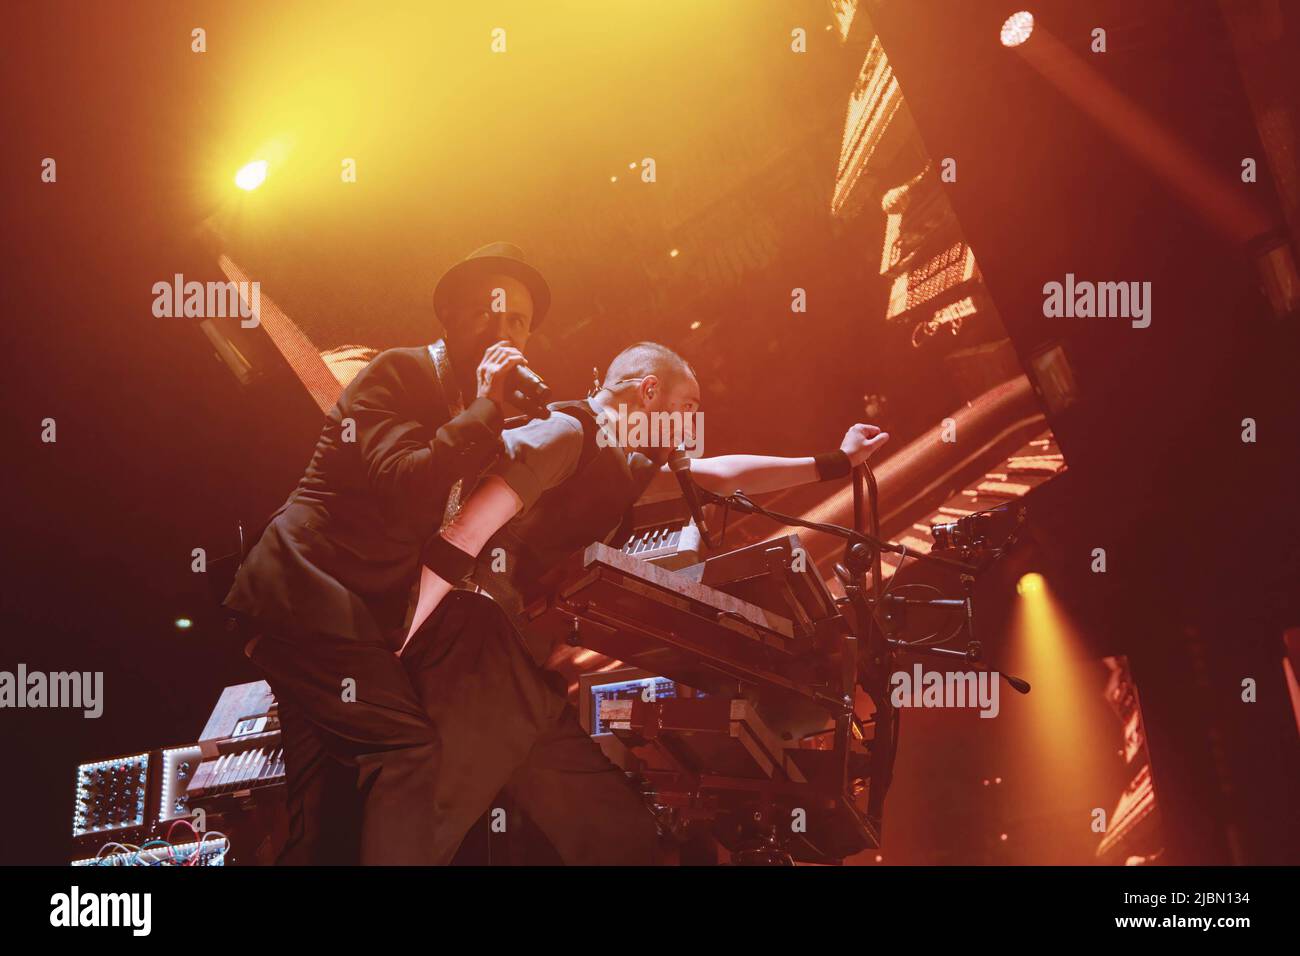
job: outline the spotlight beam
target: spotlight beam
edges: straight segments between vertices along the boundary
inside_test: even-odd
[[[1118,141],[1168,183],[1206,219],[1237,242],[1244,243],[1272,229],[1270,218],[1257,206],[1234,193],[1220,175],[1176,137],[1158,119],[1133,102],[1049,32],[1041,28],[1034,32],[1034,43],[1021,42],[1012,49]]]

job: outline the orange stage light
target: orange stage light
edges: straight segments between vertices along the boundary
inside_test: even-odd
[[[1017,585],[1017,592],[1022,596],[1038,593],[1043,590],[1044,583],[1044,579],[1042,575],[1036,572],[1030,572],[1021,577]]]

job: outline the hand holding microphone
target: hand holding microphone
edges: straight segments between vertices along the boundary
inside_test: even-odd
[[[489,347],[477,369],[476,376],[478,397],[487,397],[501,407],[507,400],[512,404],[539,417],[545,418],[549,416],[550,390],[541,378],[527,366],[524,355],[505,339]]]

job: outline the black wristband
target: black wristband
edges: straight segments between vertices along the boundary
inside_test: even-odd
[[[489,398],[474,398],[461,414],[482,423],[494,432],[499,434],[504,428],[504,418],[500,406]]]
[[[849,476],[852,470],[852,466],[848,455],[840,449],[832,452],[823,453],[813,456],[819,480],[822,481]]]
[[[475,558],[446,541],[440,534],[435,534],[426,543],[421,553],[421,563],[450,584],[455,585],[467,579],[472,573],[476,563]]]

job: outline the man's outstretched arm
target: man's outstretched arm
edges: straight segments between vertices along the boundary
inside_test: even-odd
[[[835,468],[836,462],[830,460],[831,456],[786,457],[737,454],[695,459],[691,461],[690,476],[700,487],[718,494],[728,494],[740,490],[750,495],[776,491],[822,480],[824,471]],[[841,466],[845,474],[854,467],[867,461],[890,437],[877,426],[859,423],[852,426],[846,433],[839,449],[844,458]],[[680,497],[680,486],[666,465],[655,477],[638,503],[646,503]]]

